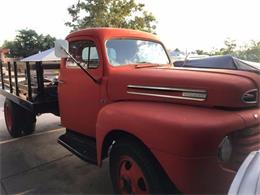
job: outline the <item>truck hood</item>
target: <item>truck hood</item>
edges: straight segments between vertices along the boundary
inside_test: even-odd
[[[165,67],[152,67],[136,68],[133,66],[126,66],[122,67],[117,67],[109,70],[108,88],[107,93],[108,93],[109,101],[121,101],[128,100],[151,101],[175,103],[211,107],[239,108],[248,107],[255,107],[259,106],[259,95],[260,75],[252,72],[227,70],[207,69],[194,69]]]

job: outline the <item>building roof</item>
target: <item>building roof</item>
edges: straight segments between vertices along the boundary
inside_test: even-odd
[[[3,49],[0,49],[0,53],[4,53],[5,54],[10,52],[10,49],[5,48],[1,48]]]
[[[29,62],[44,61],[60,61],[60,58],[56,57],[55,55],[54,48],[53,48],[46,50],[39,53],[25,58],[20,61]]]

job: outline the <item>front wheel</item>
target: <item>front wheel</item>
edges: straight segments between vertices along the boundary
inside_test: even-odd
[[[153,194],[172,193],[176,193],[176,191],[169,188],[171,182],[169,180],[163,173],[161,168],[156,161],[152,156],[148,150],[141,144],[135,141],[122,140],[113,145],[110,154],[110,175],[115,193],[118,194]]]
[[[4,111],[6,126],[9,133],[12,137],[20,137],[23,135],[27,135],[32,133],[35,129],[36,118],[34,114],[8,99],[6,99],[4,105]]]

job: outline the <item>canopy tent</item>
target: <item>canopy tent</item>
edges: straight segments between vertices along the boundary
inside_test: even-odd
[[[260,71],[260,63],[252,62],[241,60],[237,58],[227,55],[223,56],[217,56],[199,59],[190,60],[182,61],[178,61],[174,62],[174,65],[177,67],[185,67],[204,68],[211,68],[230,69],[247,70],[256,71]]]
[[[51,61],[60,61],[60,58],[56,57],[55,55],[54,48],[53,48],[46,50],[39,53],[25,58],[20,61],[27,62],[31,62],[42,61],[46,62]]]

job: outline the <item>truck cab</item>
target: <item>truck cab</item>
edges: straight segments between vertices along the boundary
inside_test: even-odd
[[[106,28],[92,28],[74,32],[67,36],[65,41],[57,41],[55,51],[57,56],[61,57],[60,71],[58,81],[58,97],[59,113],[62,125],[66,128],[66,133],[59,138],[58,142],[73,153],[85,161],[101,166],[103,160],[109,157],[111,178],[115,193],[126,194],[195,193],[227,193],[233,179],[240,165],[250,152],[260,149],[260,118],[259,99],[260,77],[259,72],[236,70],[227,70],[188,68],[175,68],[172,64],[164,46],[157,36],[144,32],[126,29]]]
[[[59,80],[61,81],[58,88],[60,111],[62,124],[67,128],[72,129],[78,132],[92,137],[96,137],[96,125],[99,113],[104,106],[119,100],[113,100],[112,96],[121,91],[121,87],[118,82],[122,79],[117,80],[113,75],[115,71],[125,72],[133,67],[151,66],[153,62],[155,65],[169,66],[170,62],[164,47],[155,36],[145,33],[127,30],[113,29],[90,29],[73,33],[67,37],[69,44],[69,52],[89,73],[94,78],[94,82],[74,61],[69,58],[62,59]],[[117,98],[124,98],[119,95]],[[110,83],[115,81],[117,83]],[[111,87],[114,89],[107,89]]]

